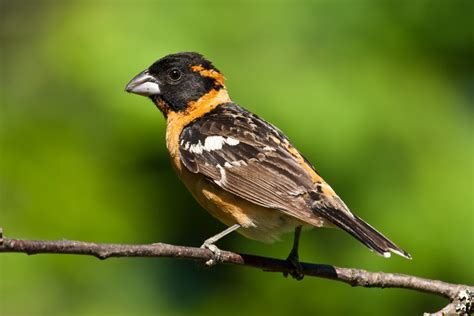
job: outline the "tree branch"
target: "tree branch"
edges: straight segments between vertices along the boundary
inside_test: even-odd
[[[453,284],[409,275],[379,272],[370,272],[362,269],[344,268],[323,264],[301,263],[303,274],[307,276],[319,277],[342,282],[355,286],[374,288],[404,288],[442,296],[450,300],[450,304],[433,315],[446,315],[446,312],[455,312],[460,315],[466,315],[473,310],[473,303],[474,287],[460,284]],[[46,253],[55,254],[69,254],[94,256],[100,259],[105,259],[113,257],[163,257],[198,261],[203,263],[213,259],[213,254],[210,250],[192,247],[181,246],[159,243],[141,245],[131,244],[112,244],[65,240],[28,240],[4,238],[0,227],[0,252],[7,253],[25,253],[29,255]],[[265,271],[291,273],[293,268],[287,261],[272,258],[222,251],[220,258],[221,263],[238,265],[259,268]]]

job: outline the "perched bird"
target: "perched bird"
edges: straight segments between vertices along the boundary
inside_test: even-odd
[[[295,230],[294,244],[288,259],[295,269],[294,278],[302,278],[298,257],[298,244],[302,226],[340,227],[378,254],[390,258],[390,251],[406,258],[412,257],[356,215],[351,212],[347,206],[279,129],[233,102],[229,97],[222,73],[208,60],[198,53],[187,52],[173,54],[161,58],[131,80],[126,87],[127,92],[149,97],[165,116],[167,122],[166,143],[174,169],[200,205],[229,227],[222,232],[206,240],[202,247],[210,249],[218,261],[219,249],[213,244],[219,239],[235,230],[248,238],[268,242],[277,239],[280,234]]]

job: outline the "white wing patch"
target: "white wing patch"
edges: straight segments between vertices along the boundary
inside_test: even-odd
[[[221,136],[207,136],[204,142],[204,149],[208,151],[218,150],[222,149],[223,144],[226,142],[225,138]]]
[[[227,144],[231,146],[239,145],[240,141],[231,137],[215,136],[208,136],[204,141],[204,145],[199,140],[197,144],[191,144],[188,142],[184,145],[184,149],[189,151],[195,154],[201,154],[205,151],[211,152],[209,151],[221,150],[224,144]]]
[[[240,142],[240,141],[231,137],[227,137],[226,142],[227,144],[231,146],[235,146],[239,144]]]
[[[247,166],[247,164],[246,162],[242,160],[238,160],[238,161],[225,162],[224,164],[224,168],[230,168],[234,167]]]
[[[200,141],[196,144],[192,144],[186,143],[185,148],[185,149],[190,151],[192,153],[198,154],[202,154],[204,148],[201,142]]]
[[[226,172],[225,168],[220,165],[215,166],[219,169],[220,173],[220,180],[214,180],[215,183],[219,185],[224,185],[224,184],[226,180]]]

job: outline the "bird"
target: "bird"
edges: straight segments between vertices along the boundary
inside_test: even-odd
[[[232,101],[227,90],[223,74],[204,56],[195,52],[181,52],[164,56],[132,79],[125,87],[126,92],[148,97],[162,113],[166,120],[166,145],[171,159],[171,163],[178,176],[201,206],[227,226],[225,230],[205,240],[201,247],[211,250],[214,257],[206,263],[212,265],[219,261],[221,250],[214,244],[221,238],[235,231],[250,239],[266,242],[278,240],[280,235],[294,231],[293,246],[287,259],[293,269],[290,273],[295,279],[303,279],[298,250],[302,227],[335,227],[344,230],[377,254],[388,257],[393,253],[411,260],[411,255],[399,247],[351,211],[331,187],[319,174],[313,166],[292,144],[288,138],[280,129]]]

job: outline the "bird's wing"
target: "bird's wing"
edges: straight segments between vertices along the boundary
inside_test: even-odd
[[[319,176],[313,168],[291,144],[288,140],[277,128],[234,104],[228,103],[218,107],[185,128],[180,135],[180,158],[185,167],[191,172],[200,173],[223,189],[260,206],[280,210],[287,214],[307,222],[311,223],[315,215],[309,206],[306,200],[311,197],[313,204],[315,195],[335,195],[334,191]],[[330,205],[333,198],[319,199],[332,209],[346,206]]]
[[[360,218],[352,214],[344,203],[329,186],[277,128],[234,104],[228,103],[218,107],[192,123],[181,132],[180,139],[180,159],[189,172],[200,173],[223,189],[260,206],[275,209],[313,225],[320,226],[320,217],[325,219],[348,232],[371,249],[388,258],[391,251],[407,258],[411,258],[407,252],[400,248]]]

